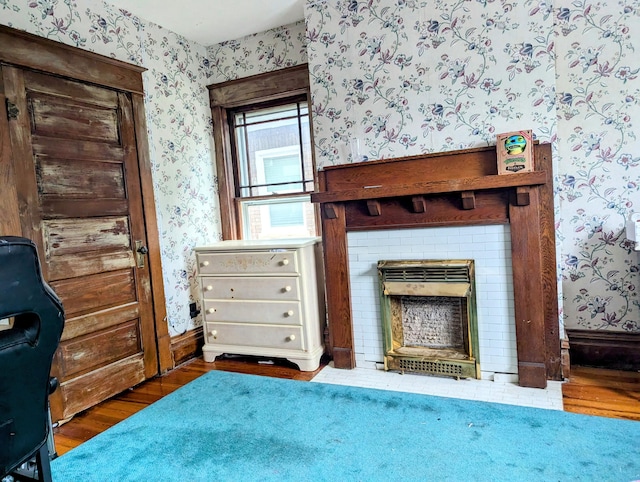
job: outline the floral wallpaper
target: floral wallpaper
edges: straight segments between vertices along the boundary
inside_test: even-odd
[[[633,119],[640,115],[639,64],[633,55],[640,36],[640,5],[635,2],[569,2],[482,0],[473,1],[415,0],[308,0],[305,9],[317,164],[323,166],[353,162],[348,142],[357,137],[369,160],[495,144],[495,134],[530,127],[539,141],[553,143],[560,308],[566,328],[640,332],[639,255],[625,238],[623,224],[631,211],[640,209],[640,146],[634,133]]]
[[[555,130],[554,85],[553,17],[548,10],[523,9],[518,3],[456,1],[335,1],[311,1],[307,4],[308,52],[312,83],[314,123],[318,166],[351,162],[351,154],[346,149],[350,138],[359,138],[365,145],[365,154],[370,160],[494,144],[497,133],[535,126],[537,139],[549,142]]]
[[[227,41],[208,47],[208,53],[210,72],[208,84],[213,84],[302,64],[307,62],[305,21],[301,21],[264,32],[244,37],[240,39]]]
[[[145,105],[152,152],[155,199],[158,214],[168,323],[172,335],[179,334],[202,324],[201,315],[191,321],[188,303],[200,301],[193,247],[212,244],[222,239],[216,179],[212,158],[213,147],[211,118],[206,80],[208,75],[208,58],[206,48],[149,22],[141,33],[145,66],[148,70],[145,74]]]
[[[110,5],[94,0],[83,1],[65,0],[61,2],[57,0],[0,0],[0,23],[18,29],[69,45],[85,49],[103,55],[139,65],[143,64],[141,44],[137,34],[142,25],[139,19]]]
[[[640,2],[591,2],[575,0],[555,10],[557,58],[557,93],[559,177],[558,196],[560,200],[562,231],[562,278],[565,295],[565,314],[567,322],[580,329],[604,329],[640,332],[640,301],[637,293],[640,288],[640,253],[633,251],[633,243],[626,239],[624,226],[630,212],[640,212],[640,141],[636,133],[640,119],[640,63],[637,50],[640,46]]]

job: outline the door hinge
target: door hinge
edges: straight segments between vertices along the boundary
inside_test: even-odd
[[[6,103],[7,115],[8,119],[17,119],[17,118],[19,114],[19,108],[8,99],[6,99]]]

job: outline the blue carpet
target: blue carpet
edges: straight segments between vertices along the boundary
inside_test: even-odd
[[[52,462],[54,481],[436,481],[629,481],[640,479],[640,422],[611,419],[548,410],[396,392],[276,379],[213,370]]]

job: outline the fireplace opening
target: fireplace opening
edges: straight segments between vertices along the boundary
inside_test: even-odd
[[[378,269],[385,369],[462,378],[480,378],[477,319],[476,310],[474,268],[474,260],[412,260],[390,261],[383,260],[378,262]]]

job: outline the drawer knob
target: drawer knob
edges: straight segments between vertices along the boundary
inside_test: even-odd
[[[294,311],[292,310],[290,310],[286,312],[286,316],[289,317],[293,316],[294,315]]]
[[[209,285],[205,287],[206,291],[211,291],[213,290],[213,286],[211,285]]]
[[[285,258],[285,259],[282,260],[281,263],[283,266],[287,266],[289,264],[289,260]]]
[[[210,262],[208,261],[203,261],[201,264],[201,266],[205,267],[209,266]]]
[[[214,308],[210,308],[206,311],[210,314],[216,313],[215,312],[216,310]]]
[[[214,338],[217,338],[217,330],[213,330],[210,332],[210,336]]]
[[[287,337],[288,341],[294,341],[296,338],[294,334],[291,334],[288,338]]]
[[[292,288],[290,287],[292,286],[285,286],[283,290],[285,292],[290,292]]]

